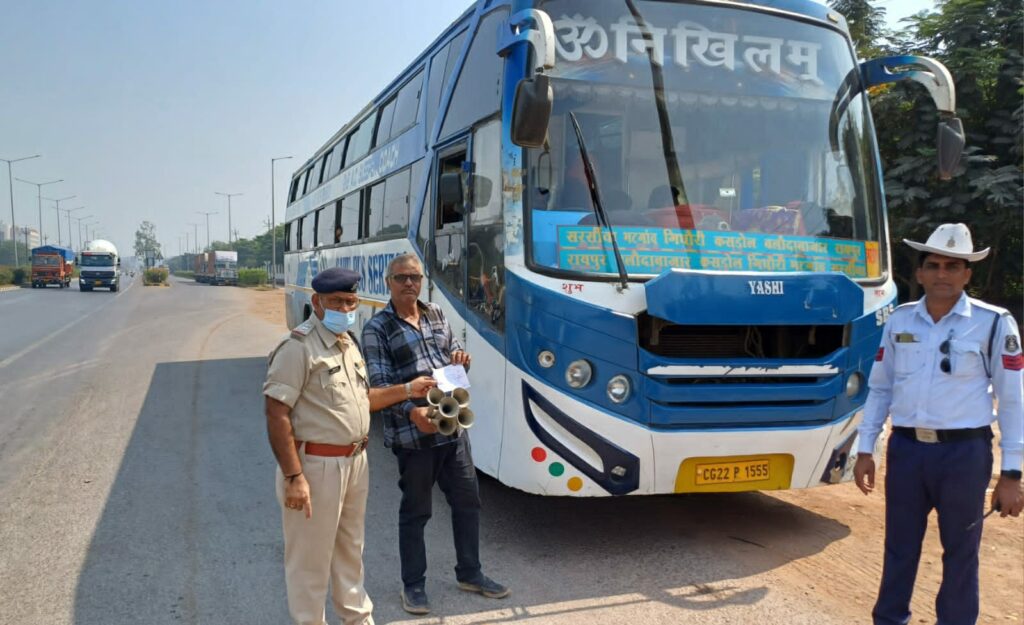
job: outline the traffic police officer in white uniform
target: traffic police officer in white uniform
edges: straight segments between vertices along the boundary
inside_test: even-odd
[[[1017,323],[1007,311],[966,296],[964,289],[971,277],[969,263],[983,259],[989,250],[974,251],[970,232],[964,224],[943,224],[923,243],[904,241],[921,254],[915,277],[926,293],[921,300],[898,307],[888,319],[869,382],[869,392],[861,425],[854,479],[865,495],[873,491],[875,480],[874,448],[887,414],[893,420],[887,451],[885,552],[882,579],[873,615],[875,625],[906,624],[910,619],[910,604],[929,512],[936,509],[943,551],[943,580],[935,603],[939,625],[973,625],[979,612],[978,561],[986,489],[991,481],[992,457],[993,390],[996,399],[1002,457],[1001,473],[990,502],[1003,515],[1019,516],[1024,502],[1020,486],[1024,441],[1024,409],[1022,405],[1022,370],[1024,363]]]
[[[372,604],[363,586],[364,517],[369,484],[367,457],[364,452],[368,439],[370,412],[413,398],[423,398],[437,382],[425,375],[404,384],[368,389],[365,362],[349,330],[360,302],[357,292],[359,273],[341,268],[330,268],[318,273],[312,282],[314,315],[287,334],[271,353],[267,377],[263,390],[269,437],[278,465],[276,482],[285,540],[285,574],[289,609],[294,625],[324,625],[328,582],[336,613],[348,624],[372,624]]]

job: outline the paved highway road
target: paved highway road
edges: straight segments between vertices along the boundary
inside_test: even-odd
[[[0,292],[0,623],[18,625],[71,623],[85,625],[206,623],[258,625],[286,623],[280,512],[273,495],[273,459],[266,442],[260,392],[267,352],[284,330],[250,311],[256,292],[176,281],[170,289],[134,285],[117,294],[51,290]],[[428,533],[428,588],[436,614],[417,620],[400,610],[397,544],[397,470],[375,429],[370,450],[372,483],[367,522],[367,582],[378,623],[844,623],[864,620],[866,614],[843,608],[842,592],[828,583],[848,580],[847,563],[838,558],[828,567],[828,552],[850,534],[845,524],[766,495],[577,500],[528,496],[483,478],[482,555],[486,572],[513,588],[512,597],[498,602],[460,592],[455,586],[449,516],[439,491]],[[877,584],[877,569],[856,583]],[[791,563],[817,562],[793,573]]]

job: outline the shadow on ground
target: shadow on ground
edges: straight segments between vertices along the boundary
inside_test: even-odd
[[[274,461],[267,443],[260,390],[265,373],[265,358],[159,363],[76,585],[75,624],[85,625],[204,623],[277,624],[288,622],[283,577],[280,511],[273,494]],[[583,623],[589,606],[655,601],[696,611],[759,603],[770,588],[742,580],[820,551],[849,533],[845,525],[773,498],[756,494],[579,499],[535,496],[512,490],[482,475],[481,551],[485,572],[514,589],[512,597],[498,602],[456,590],[449,512],[439,491],[435,491],[434,516],[427,528],[428,588],[437,615],[466,615],[507,608],[505,620],[535,618],[528,608],[546,605],[547,614],[579,611]],[[366,581],[378,624],[410,619],[399,605],[400,576],[397,548],[398,471],[392,453],[382,447],[379,422],[371,432],[371,491],[367,514]]]

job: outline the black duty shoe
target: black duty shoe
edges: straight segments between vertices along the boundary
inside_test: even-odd
[[[401,595],[403,609],[407,612],[413,614],[427,614],[431,611],[427,595],[423,587],[404,588]]]
[[[462,590],[469,592],[474,592],[489,598],[497,599],[506,597],[511,593],[508,588],[481,574],[479,578],[473,582],[458,582],[458,587]]]

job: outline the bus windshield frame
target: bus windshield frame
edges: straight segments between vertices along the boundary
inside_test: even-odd
[[[844,81],[859,80],[858,65],[847,36],[826,24],[748,8],[644,0],[626,1],[547,0],[541,6],[553,19],[557,49],[555,68],[549,72],[555,97],[546,147],[526,149],[525,202],[527,266],[539,273],[590,280],[617,280],[618,272],[609,232],[597,217],[583,176],[582,158],[567,114],[573,111],[582,128],[610,223],[631,280],[646,280],[669,268],[747,272],[841,272],[856,280],[879,282],[887,278],[885,229],[876,144],[865,92],[843,111],[836,108],[836,95]],[[831,136],[830,122],[839,132]]]

